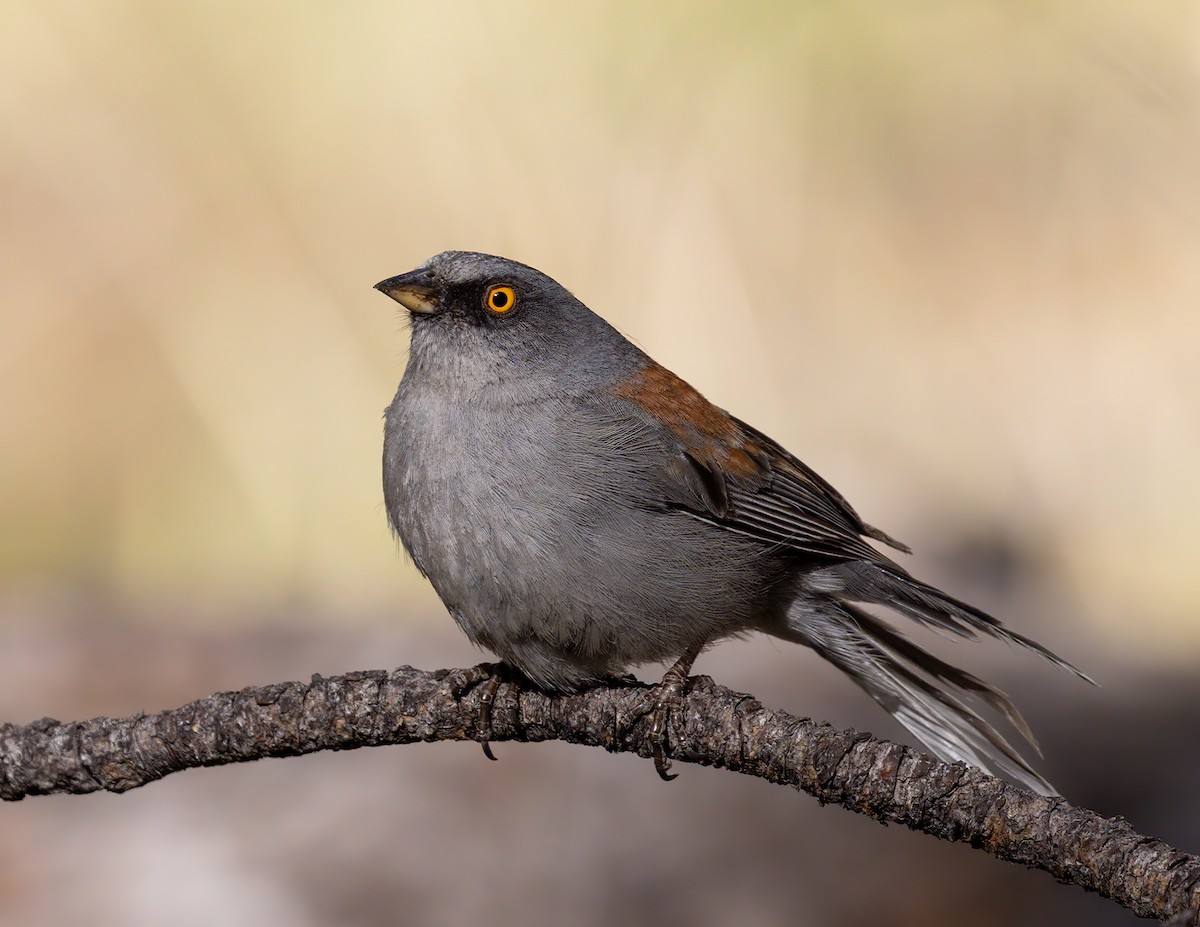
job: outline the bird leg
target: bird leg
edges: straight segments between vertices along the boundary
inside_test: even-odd
[[[688,650],[667,671],[658,685],[652,691],[655,700],[648,712],[651,716],[651,728],[652,750],[656,772],[665,781],[672,781],[678,775],[669,773],[671,762],[666,753],[669,723],[671,710],[678,707],[687,688],[691,668],[706,642],[701,642]]]
[[[497,693],[502,683],[507,682],[516,687],[520,688],[522,676],[506,662],[482,663],[467,669],[454,671],[446,678],[446,689],[457,701],[476,686],[480,688],[480,708],[475,727],[475,736],[487,758],[493,761],[497,759],[490,748],[491,716]]]

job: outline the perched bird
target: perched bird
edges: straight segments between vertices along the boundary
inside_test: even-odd
[[[1042,646],[981,611],[915,578],[869,540],[909,554],[908,548],[863,521],[838,491],[775,441],[709,402],[687,383],[658,364],[554,280],[529,266],[495,256],[450,250],[375,286],[409,310],[412,338],[407,367],[386,416],[383,472],[390,525],[466,635],[538,687],[570,692],[610,680],[638,663],[675,661],[659,686],[653,730],[660,735],[698,654],[715,641],[756,631],[806,645],[837,666],[940,758],[971,763],[1049,795],[1054,790],[974,708],[983,703],[1005,715],[1032,743],[1030,731],[1007,695],[926,651],[861,606],[883,606],[932,629],[969,638],[981,633],[1019,645],[1082,677],[1087,677]],[[663,778],[669,765],[660,745],[654,759]],[[500,676],[489,678],[484,705],[489,705]]]

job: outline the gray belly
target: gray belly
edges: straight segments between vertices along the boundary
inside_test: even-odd
[[[623,671],[634,664],[676,658],[694,644],[749,630],[782,606],[766,593],[780,567],[765,546],[656,502],[655,475],[662,449],[655,446],[658,438],[633,422],[615,421],[597,428],[595,409],[567,403],[527,403],[518,408],[474,406],[444,421],[445,415],[426,414],[418,398],[399,396],[389,411],[385,459],[385,492],[390,520],[408,551],[468,636],[548,688],[570,689]]]

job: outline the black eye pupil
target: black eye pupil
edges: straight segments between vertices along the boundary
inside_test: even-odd
[[[496,308],[503,308],[508,302],[508,297],[506,293],[502,291],[498,291],[493,294],[492,299],[493,306]]]

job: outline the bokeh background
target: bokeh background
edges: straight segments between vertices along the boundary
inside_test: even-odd
[[[403,368],[407,337],[400,311],[369,287],[447,247],[503,253],[544,269],[717,402],[775,435],[835,483],[867,518],[917,548],[916,571],[983,605],[1094,673],[1097,691],[1001,647],[957,645],[948,652],[1015,693],[1045,745],[1044,770],[1068,796],[1194,851],[1200,848],[1200,480],[1200,5],[1194,2],[774,3],[0,2],[0,719],[71,718],[165,708],[219,689],[401,663],[460,666],[478,659],[386,531],[379,477],[381,415]],[[126,796],[36,799],[0,809],[0,923],[263,924],[745,924],[1132,923],[1113,905],[1030,872],[725,773],[689,768],[668,788],[642,760],[557,745],[500,745],[501,763],[485,764],[474,746],[446,744],[323,756],[185,773]],[[697,668],[780,707],[903,739],[901,730],[811,653],[754,640],[718,647]]]

